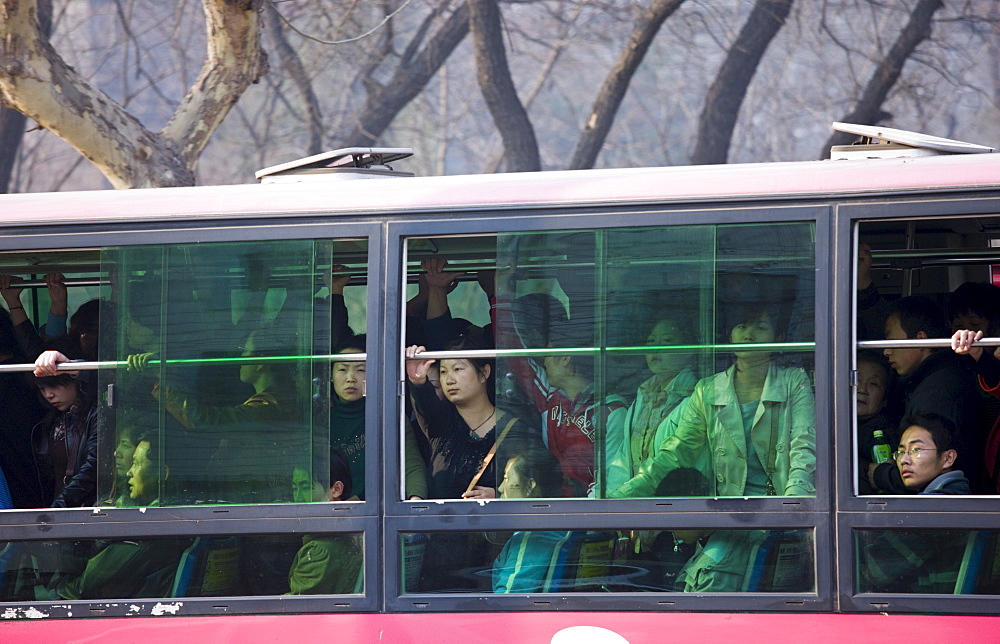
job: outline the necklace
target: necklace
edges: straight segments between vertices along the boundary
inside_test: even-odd
[[[478,429],[485,425],[495,414],[496,408],[494,407],[490,414],[479,424],[474,428],[470,430],[470,435],[475,435]]]

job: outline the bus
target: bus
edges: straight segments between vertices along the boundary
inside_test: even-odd
[[[911,447],[896,443],[906,384],[881,354],[919,350],[973,369],[950,349],[951,328],[915,339],[886,338],[884,312],[913,295],[945,315],[967,281],[988,288],[1000,259],[1000,157],[983,149],[862,128],[851,158],[825,161],[434,177],[395,176],[406,150],[348,150],[264,171],[262,184],[0,196],[0,266],[3,447],[0,462],[12,500],[0,516],[0,636],[5,641],[204,639],[288,642],[325,631],[350,641],[643,642],[686,637],[818,642],[900,635],[993,642],[1000,621],[1000,501],[980,471],[962,495],[884,493],[868,475],[872,436],[864,423],[875,411],[885,416],[884,441],[902,464]],[[998,407],[971,376],[979,452],[959,445],[960,458],[978,469]],[[864,353],[881,368],[884,398],[858,394]],[[35,378],[35,359],[48,360],[47,376]]]

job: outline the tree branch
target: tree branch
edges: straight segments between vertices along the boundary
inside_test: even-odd
[[[853,110],[842,119],[843,122],[874,125],[888,116],[881,108],[890,90],[900,78],[903,67],[918,46],[931,35],[933,14],[943,7],[943,0],[920,0],[911,14],[908,22],[901,32],[888,53],[882,60],[869,80]],[[835,132],[825,143],[819,158],[828,158],[832,146],[849,144],[856,137],[847,133]]]
[[[494,0],[469,0],[470,17],[469,24],[473,35],[478,81],[485,100],[504,143],[508,172],[537,171],[541,169],[538,147],[533,128],[526,112],[518,97],[507,62],[503,40],[499,8]]]
[[[105,94],[92,86],[58,55],[41,29],[38,19],[37,3],[33,0],[0,0],[0,106],[16,109],[62,138],[98,167],[116,188],[164,185],[191,185],[194,181],[193,172],[179,161],[173,149]]]
[[[193,170],[209,139],[250,84],[257,82],[268,70],[266,56],[260,46],[260,13],[264,0],[203,0],[207,27],[207,57],[199,76],[188,91],[174,115],[162,130],[163,137],[174,145],[186,166]]]
[[[680,7],[684,0],[654,0],[637,23],[615,65],[609,73],[599,92],[570,163],[569,169],[585,169],[593,166],[610,130],[633,76],[643,60],[664,21]]]
[[[293,49],[285,36],[281,20],[271,4],[272,10],[264,21],[269,35],[274,43],[283,68],[301,93],[306,104],[307,121],[306,125],[309,133],[309,140],[307,146],[307,154],[312,155],[322,152],[322,147],[324,130],[322,116],[318,99],[314,90],[313,85],[297,52]]]
[[[368,94],[364,107],[359,111],[358,124],[334,147],[368,147],[374,145],[399,112],[423,90],[426,85],[469,32],[469,7],[464,2],[449,17],[445,23],[419,53],[408,62],[400,63],[389,82]]]
[[[730,48],[714,82],[709,89],[700,119],[696,146],[691,161],[693,165],[726,163],[733,130],[748,87],[768,46],[783,25],[789,13],[793,0],[758,0],[736,40]]]

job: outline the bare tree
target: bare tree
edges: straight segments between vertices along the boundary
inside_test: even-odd
[[[633,76],[641,63],[664,21],[680,7],[684,0],[654,0],[640,18],[619,57],[614,67],[608,75],[596,99],[570,163],[570,169],[592,168],[604,143]]]
[[[882,107],[891,89],[899,79],[904,66],[919,45],[931,36],[933,15],[943,7],[943,0],[920,0],[913,10],[907,23],[888,52],[878,65],[860,96],[853,110],[841,119],[845,122],[875,125],[889,116]],[[825,143],[818,158],[827,158],[832,146],[849,144],[855,137],[849,134],[836,132]]]
[[[432,23],[438,18],[439,10],[428,15],[400,57],[399,63],[388,82],[379,83],[372,77],[373,65],[369,64],[364,80],[367,96],[364,104],[357,113],[356,124],[347,134],[340,138],[339,146],[372,146],[394,119],[425,87],[469,31],[469,6],[464,2],[452,12],[425,45],[424,38]]]
[[[539,151],[532,124],[517,94],[508,65],[504,46],[500,12],[495,0],[469,0],[470,16],[469,23],[473,35],[478,82],[487,105],[504,142],[506,165],[506,170],[512,172],[537,171],[541,169]]]
[[[725,59],[706,97],[704,107],[699,120],[698,135],[691,161],[694,165],[726,163],[733,130],[748,87],[769,44],[784,24],[794,0],[758,0],[735,42],[730,46]]]
[[[0,60],[5,61],[0,71],[0,106],[16,109],[65,140],[98,167],[115,188],[193,185],[196,163],[209,138],[247,87],[267,71],[266,58],[259,45],[261,0],[204,0],[208,44],[207,55],[200,74],[160,133],[149,131],[138,119],[76,72],[55,50],[41,27],[36,0],[0,0]]]
[[[291,45],[285,35],[282,21],[275,8],[269,4],[270,11],[265,15],[264,25],[277,53],[283,70],[293,82],[301,94],[305,104],[306,124],[309,135],[306,151],[310,156],[322,152],[324,129],[320,104],[313,87],[312,81],[298,53]]]

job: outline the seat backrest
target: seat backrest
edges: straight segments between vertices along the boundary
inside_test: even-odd
[[[985,531],[971,531],[968,538],[956,581],[954,594],[974,594],[982,568],[985,552],[992,533]]]
[[[237,589],[239,562],[242,554],[241,541],[236,537],[199,537],[183,553],[179,562],[171,593],[173,597],[210,596],[225,596],[234,594]]]

